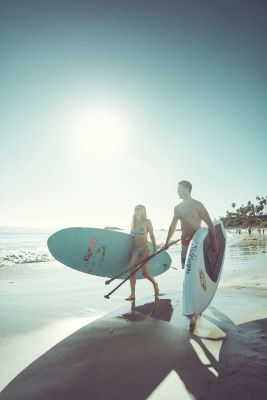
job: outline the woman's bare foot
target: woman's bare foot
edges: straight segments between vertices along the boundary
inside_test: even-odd
[[[129,297],[124,300],[128,301],[132,301],[135,300],[135,295],[130,295]]]

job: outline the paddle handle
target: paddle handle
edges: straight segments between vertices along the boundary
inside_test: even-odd
[[[108,280],[106,281],[105,282],[106,285],[109,285],[111,282],[119,277],[130,270],[130,269],[128,266],[127,268],[121,271]]]

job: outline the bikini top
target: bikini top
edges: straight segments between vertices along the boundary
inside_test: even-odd
[[[131,230],[131,234],[135,235],[133,236],[140,235],[146,235],[147,233],[146,229],[144,227],[140,227],[138,228],[132,228]]]

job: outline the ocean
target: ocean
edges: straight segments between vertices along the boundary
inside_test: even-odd
[[[43,282],[42,286],[44,291],[52,286],[57,293],[62,293],[62,301],[78,301],[80,294],[86,292],[86,298],[82,301],[87,304],[79,310],[82,316],[86,315],[99,316],[108,312],[121,305],[124,298],[128,296],[130,292],[128,283],[124,284],[119,290],[112,295],[112,301],[108,300],[103,297],[121,281],[116,280],[109,286],[104,285],[105,278],[95,277],[72,270],[53,259],[46,245],[47,239],[55,230],[46,228],[1,228],[0,230],[0,277],[2,282],[11,283],[15,280],[21,282],[34,276],[36,282]],[[227,232],[227,246],[223,271],[221,280],[229,279],[238,269],[242,269],[244,265],[259,254],[267,251],[267,243],[264,239],[267,234],[257,235],[258,240],[248,239],[248,233],[244,230],[239,234],[233,230]],[[170,290],[181,289],[184,272],[181,268],[180,259],[180,243],[168,249],[172,262],[172,266],[166,273],[157,277],[161,292],[166,292]],[[145,280],[137,280],[137,296],[141,297],[152,296],[153,292],[151,284]],[[165,242],[167,231],[161,230],[155,230],[156,243],[161,245]],[[172,239],[177,239],[181,236],[178,230]],[[14,295],[23,296],[23,292],[14,291]]]

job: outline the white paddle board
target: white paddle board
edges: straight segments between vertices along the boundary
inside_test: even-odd
[[[218,220],[213,222],[218,244],[218,253],[214,253],[212,250],[212,239],[208,232],[208,228],[204,227],[201,227],[197,230],[192,239],[189,246],[185,263],[185,271],[183,287],[183,314],[189,316],[200,315],[208,306],[212,300],[217,289],[221,274],[224,260],[226,241],[226,234],[222,222]]]

